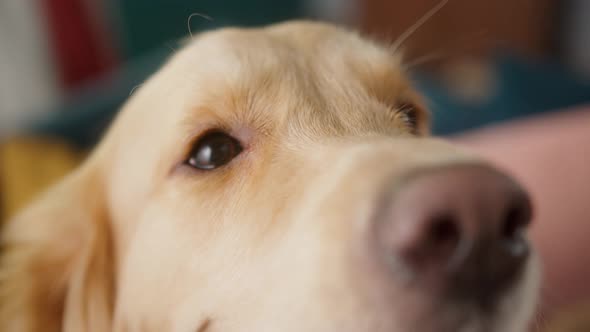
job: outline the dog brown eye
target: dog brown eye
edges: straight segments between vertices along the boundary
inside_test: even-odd
[[[188,164],[193,167],[203,170],[210,170],[215,169],[228,163],[239,154],[242,150],[240,143],[234,138],[222,132],[212,132],[200,138],[191,152],[188,160]]]

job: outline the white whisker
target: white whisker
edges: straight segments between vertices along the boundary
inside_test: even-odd
[[[442,0],[435,6],[426,13],[421,17],[411,26],[398,37],[391,47],[394,52],[398,51],[401,45],[419,29],[432,17],[442,9],[450,0]]]
[[[168,43],[167,43],[164,45],[172,51],[172,53],[176,53],[177,51],[177,49]]]
[[[194,16],[196,16],[200,17],[209,21],[213,21],[213,19],[209,16],[204,14],[198,13],[195,12],[190,15],[189,16],[187,20],[187,28],[189,33],[192,38],[193,36],[193,34],[191,28],[191,21]]]
[[[418,57],[414,59],[410,62],[404,64],[404,68],[408,70],[426,63],[437,60],[442,59],[445,57],[449,56],[449,55],[443,52],[435,52],[430,54]]]
[[[136,89],[137,89],[143,85],[143,83],[142,83],[140,84],[139,84],[133,87],[130,92],[129,95],[130,96],[134,93]]]
[[[425,55],[419,56],[409,61],[404,64],[404,68],[408,70],[432,61],[443,60],[449,59],[461,53],[457,53],[458,49],[464,52],[468,52],[468,51],[476,48],[476,45],[468,44],[478,37],[484,36],[489,31],[485,30],[475,31],[474,33],[464,36],[466,40],[459,40],[459,42],[448,43],[445,48],[441,48],[430,53]]]

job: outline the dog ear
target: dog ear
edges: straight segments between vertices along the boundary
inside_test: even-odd
[[[1,236],[0,261],[0,331],[110,331],[111,327],[115,293],[114,286],[114,259],[110,225],[99,178],[87,167],[78,170],[45,194],[29,208],[6,225]]]

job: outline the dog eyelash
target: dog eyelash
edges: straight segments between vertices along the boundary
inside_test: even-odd
[[[415,105],[412,104],[407,102],[402,102],[397,105],[397,112],[403,116],[406,123],[409,126],[413,129],[417,128],[418,115],[418,111]]]

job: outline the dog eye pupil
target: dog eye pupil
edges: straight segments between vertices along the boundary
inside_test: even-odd
[[[204,170],[210,170],[215,169],[228,163],[242,151],[240,144],[236,139],[222,132],[214,132],[204,135],[196,144],[189,157],[188,164],[196,168]]]

